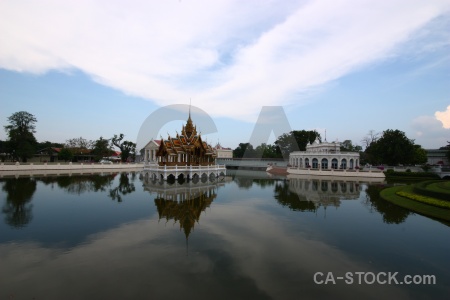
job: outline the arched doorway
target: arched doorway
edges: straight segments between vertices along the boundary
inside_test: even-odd
[[[313,158],[312,161],[312,168],[313,168],[317,169],[318,167],[318,159],[317,158]]]
[[[328,159],[324,158],[321,160],[321,169],[328,169]]]
[[[345,158],[341,160],[341,164],[340,168],[343,169],[347,169],[347,161]]]
[[[338,160],[335,158],[332,159],[331,168],[333,169],[337,169],[338,167]]]

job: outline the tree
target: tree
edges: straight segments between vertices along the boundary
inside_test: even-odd
[[[93,147],[94,143],[92,140],[87,140],[81,137],[77,138],[75,138],[67,140],[65,146],[65,147],[69,148],[78,149],[90,149]]]
[[[264,143],[263,143],[255,148],[255,157],[260,158],[282,158],[281,152],[278,146],[274,145],[268,145]]]
[[[100,138],[93,143],[93,149],[91,153],[95,156],[95,160],[97,161],[106,156],[109,156],[111,151],[112,151],[110,145],[110,140],[101,138],[100,136]]]
[[[233,151],[233,156],[236,158],[243,158],[245,154],[246,159],[247,158],[249,158],[256,157],[256,153],[253,147],[250,143],[239,143],[239,146],[234,150]]]
[[[128,158],[134,159],[135,158],[136,144],[129,141],[122,141],[125,135],[121,134],[119,136],[115,135],[114,136],[111,140],[111,144],[119,148],[121,152],[121,161],[124,162],[128,160]]]
[[[413,163],[416,164],[424,164],[426,163],[428,159],[426,150],[424,149],[419,145],[414,145],[414,159]]]
[[[307,130],[295,130],[288,133],[282,134],[284,135],[279,136],[275,143],[280,149],[281,153],[285,156],[294,151],[305,151],[306,147],[309,143],[313,143],[317,138],[321,143],[321,137],[319,133],[315,130],[305,131]]]
[[[68,148],[62,148],[60,152],[58,154],[58,159],[60,160],[64,160],[65,162],[70,161],[71,161],[74,155],[72,151]]]
[[[370,130],[366,137],[364,137],[361,141],[365,147],[366,150],[372,143],[373,143],[377,141],[380,135],[380,133],[375,133],[375,131],[374,130]]]
[[[341,143],[340,150],[340,151],[357,152],[362,151],[362,147],[358,145],[353,145],[351,140],[345,140]]]
[[[8,155],[9,151],[9,146],[7,141],[4,141],[0,140],[0,161],[3,162],[4,162]]]
[[[10,125],[4,126],[9,138],[9,145],[13,154],[13,158],[18,158],[25,162],[27,161],[27,159],[33,156],[35,152],[35,147],[37,144],[36,138],[34,137],[35,129],[35,124],[37,120],[34,115],[24,111],[20,111],[13,114],[8,118]]]
[[[383,131],[383,135],[377,140],[373,142],[367,147],[365,151],[368,155],[369,161],[373,164],[384,163],[389,165],[406,164],[410,164],[414,163],[416,147],[415,149],[414,141],[407,138],[404,132],[397,130],[387,129],[389,130]]]
[[[47,148],[52,148],[52,147],[56,148],[60,148],[64,147],[64,144],[59,143],[55,143],[48,141],[44,141],[46,142],[39,142],[37,145],[37,150],[39,150]]]

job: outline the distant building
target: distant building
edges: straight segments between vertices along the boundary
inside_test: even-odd
[[[144,150],[144,161],[147,162],[157,162],[156,152],[157,152],[160,146],[161,140],[157,140],[151,139],[150,142],[145,145]]]
[[[289,154],[289,163],[292,167],[299,168],[326,169],[353,169],[359,167],[359,153],[355,152],[340,152],[340,142],[318,142],[317,140],[306,146],[306,151],[295,151]]]
[[[448,165],[450,164],[448,159],[446,155],[447,155],[448,150],[430,149],[426,149],[427,155],[427,164],[432,165],[439,165],[437,164],[444,165]]]
[[[216,143],[218,144],[213,148],[215,153],[216,153],[216,157],[217,159],[228,158],[233,158],[233,150],[230,148],[226,148],[221,146],[220,143]]]

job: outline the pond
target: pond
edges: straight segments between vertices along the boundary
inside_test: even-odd
[[[114,173],[62,176],[0,177],[0,200],[1,210],[0,231],[0,299],[288,299],[347,298],[352,297],[401,299],[422,298],[446,298],[450,293],[450,229],[449,225],[389,204],[378,197],[378,191],[385,183],[288,177],[270,177],[266,172],[238,171],[224,178],[174,182],[152,181],[141,173]]]

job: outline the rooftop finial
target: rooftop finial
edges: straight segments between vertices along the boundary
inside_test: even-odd
[[[191,117],[191,99],[190,97],[189,111],[189,120]]]

